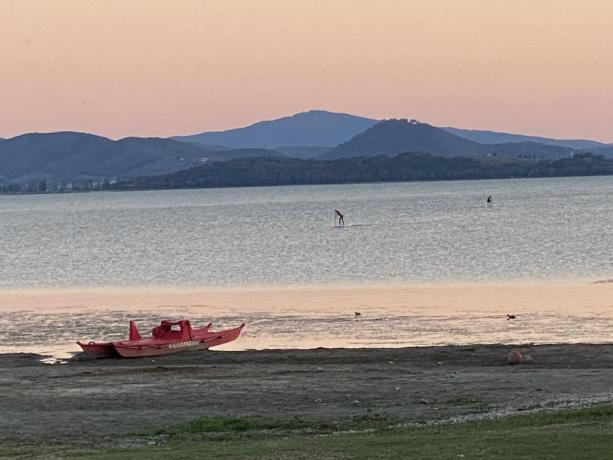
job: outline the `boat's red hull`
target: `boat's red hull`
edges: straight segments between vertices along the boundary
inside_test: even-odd
[[[130,340],[123,341],[78,343],[85,352],[92,357],[101,358],[118,357],[127,358],[152,357],[166,355],[186,351],[194,351],[203,350],[230,342],[238,338],[245,324],[236,328],[217,332],[209,331],[210,324],[200,329],[192,329],[188,321],[183,319],[181,331],[164,330],[160,332],[159,328],[154,328],[153,337],[146,339],[141,338],[132,322],[130,328]]]
[[[197,340],[191,341],[174,342],[162,343],[152,343],[148,344],[124,342],[114,342],[113,345],[118,355],[124,358],[153,357],[177,353],[187,351],[192,351],[205,350],[209,347],[205,341]]]
[[[207,342],[208,348],[221,345],[235,340],[239,337],[241,332],[244,327],[244,323],[242,325],[236,328],[218,332],[208,331],[203,335],[203,339]]]
[[[90,342],[86,344],[85,343],[77,342],[78,345],[89,355],[96,358],[104,358],[117,357],[119,356],[112,342]]]

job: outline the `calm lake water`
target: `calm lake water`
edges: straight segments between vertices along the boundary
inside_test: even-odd
[[[316,186],[18,196],[0,196],[0,288],[51,287],[106,287],[155,285],[182,286],[229,286],[327,283],[471,281],[597,277],[611,275],[613,268],[613,181],[612,177]],[[334,208],[345,213],[346,228],[333,228]],[[494,207],[486,207],[485,200],[490,193],[493,197]]]
[[[472,282],[611,278],[613,271],[613,177],[348,185],[16,196],[0,196],[0,290],[140,287],[235,287],[279,285]],[[336,346],[402,346],[452,343],[534,341],[607,341],[613,324],[613,310],[564,312],[521,305],[521,315],[527,321],[505,322],[498,311],[464,309],[440,314],[421,307],[383,310],[372,304],[364,314],[368,327],[351,317],[360,304],[340,310],[333,305],[309,312],[299,311],[290,303],[266,312],[239,306],[233,311],[211,314],[204,298],[202,305],[170,305],[158,310],[94,310],[86,304],[68,305],[64,312],[46,311],[44,306],[31,312],[0,304],[0,351],[33,351],[60,354],[76,350],[75,339],[116,339],[124,336],[128,319],[134,318],[150,328],[162,317],[190,317],[199,322],[231,327],[247,321],[245,335],[231,346],[241,348]],[[346,227],[334,228],[334,208],[345,213]],[[486,196],[493,195],[493,207],[486,206]]]

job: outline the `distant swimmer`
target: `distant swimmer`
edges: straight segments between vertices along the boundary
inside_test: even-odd
[[[507,314],[506,317],[507,315],[507,320],[509,320],[516,319],[516,315]]]
[[[355,317],[356,321],[361,315],[361,313],[359,312],[354,312]]]
[[[491,207],[493,203],[492,198],[492,197],[490,194],[487,198],[487,202],[488,206],[490,206]]]
[[[336,224],[336,219],[338,216],[338,225],[344,225],[344,216],[340,211],[335,209],[335,222]]]

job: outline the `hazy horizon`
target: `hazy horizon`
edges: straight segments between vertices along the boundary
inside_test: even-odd
[[[558,138],[584,138],[613,143],[613,70],[608,43],[613,40],[613,29],[609,25],[613,4],[605,1],[578,2],[567,0],[520,1],[516,2],[473,0],[459,3],[440,0],[429,2],[391,0],[382,5],[376,1],[286,2],[277,0],[247,1],[111,1],[104,2],[59,0],[52,2],[0,0],[3,16],[0,31],[0,51],[5,64],[0,80],[0,137],[6,138],[29,132],[80,131],[117,139],[129,136],[163,137],[229,129],[317,108],[375,118],[414,118],[434,125],[507,132]]]
[[[108,138],[114,140],[119,140],[132,137],[155,138],[163,138],[187,136],[208,132],[222,132],[228,130],[244,128],[265,121],[273,121],[280,118],[290,117],[296,115],[307,112],[319,111],[323,111],[369,118],[363,115],[355,113],[349,114],[345,112],[336,112],[329,110],[316,108],[306,110],[302,112],[289,113],[278,117],[251,121],[239,126],[230,126],[226,128],[218,130],[201,131],[190,133],[173,134],[168,136],[158,136],[154,135],[146,136],[138,136],[130,134],[124,136],[116,137],[90,131],[77,131],[69,129],[65,129],[54,131],[26,131],[9,136],[0,137],[8,139],[27,134],[48,134],[64,132],[73,132],[90,134]],[[469,130],[499,132],[503,132],[509,134],[524,135],[529,136],[531,135],[546,138],[551,138],[554,136],[548,136],[544,134],[533,134],[522,132],[513,132],[502,129],[498,130],[483,128],[478,128],[466,126],[447,126],[433,125],[445,128],[455,128]],[[577,138],[561,137],[555,137],[561,140],[572,140]],[[423,120],[417,120],[421,123],[433,124]],[[391,118],[383,118],[379,121],[384,121]],[[599,142],[609,143],[607,140]]]

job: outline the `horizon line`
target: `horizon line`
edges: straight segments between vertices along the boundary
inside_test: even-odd
[[[113,141],[119,141],[132,138],[149,139],[165,139],[176,140],[175,138],[189,137],[203,134],[214,133],[220,133],[228,131],[248,128],[257,124],[267,122],[273,122],[281,119],[288,118],[303,114],[315,112],[321,112],[339,115],[345,115],[367,119],[377,122],[390,120],[415,119],[407,117],[373,118],[363,115],[346,112],[330,110],[318,108],[304,110],[285,115],[281,115],[274,118],[268,118],[257,120],[241,126],[222,129],[216,129],[206,130],[184,134],[174,134],[169,136],[155,135],[140,135],[136,134],[120,137],[111,136],[95,131],[81,131],[70,129],[61,129],[49,131],[27,131],[6,137],[0,136],[0,141],[5,141],[26,135],[30,135],[34,134],[41,135],[66,133],[90,135],[107,139]],[[445,129],[458,129],[470,131],[477,131],[541,138],[562,141],[586,141],[597,142],[606,145],[613,145],[613,140],[603,140],[586,137],[576,137],[572,136],[557,137],[540,134],[513,132],[504,130],[504,128],[498,129],[478,127],[461,127],[449,125],[437,125],[419,120],[415,120],[421,123],[425,123],[438,128]]]

